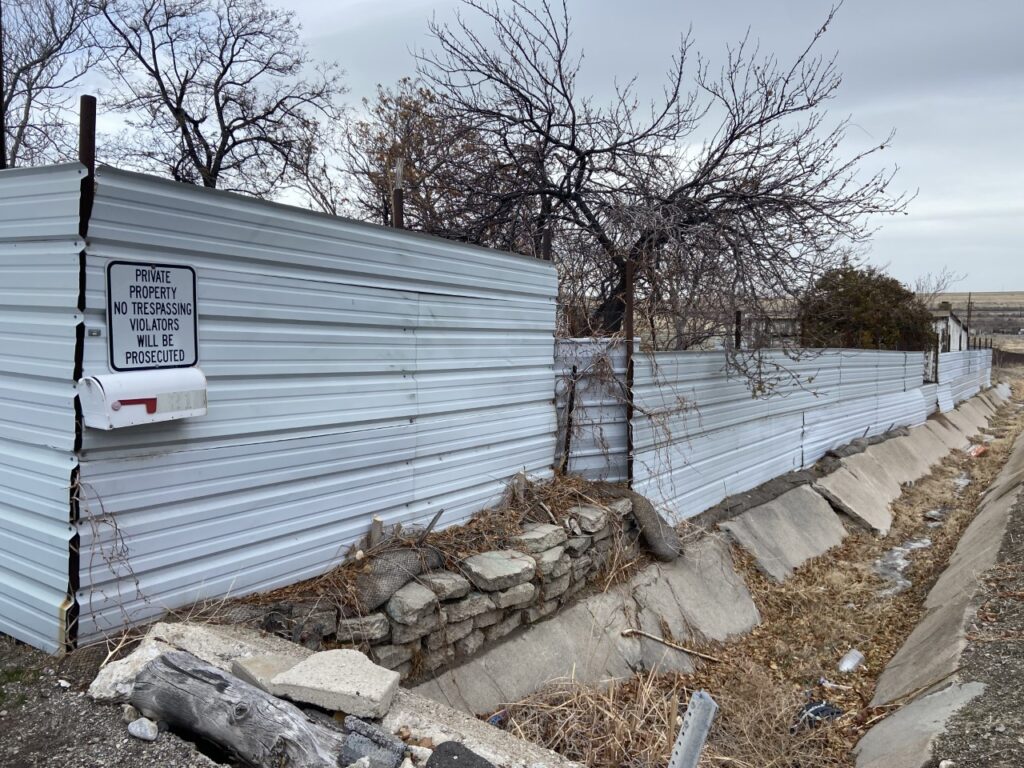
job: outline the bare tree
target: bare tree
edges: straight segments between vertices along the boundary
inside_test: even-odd
[[[73,86],[81,80],[95,62],[96,52],[90,45],[89,27],[92,21],[92,12],[85,0],[4,0],[2,7],[2,38],[3,66],[2,113],[6,135],[6,165],[10,167],[68,160],[74,157],[75,145],[74,119],[68,111],[73,108]]]
[[[939,295],[948,292],[953,285],[962,281],[966,278],[966,274],[954,271],[945,265],[940,271],[933,273],[927,273],[918,277],[914,283],[913,289],[918,298],[929,308],[935,308],[938,302]]]
[[[767,322],[784,302],[794,299],[827,270],[850,262],[851,252],[872,235],[872,215],[902,212],[907,198],[888,193],[894,171],[864,172],[865,161],[890,140],[845,156],[847,121],[827,127],[825,106],[841,84],[834,60],[813,53],[834,15],[834,9],[791,65],[783,65],[747,40],[728,50],[724,65],[716,71],[684,35],[670,63],[661,98],[642,108],[632,80],[617,88],[610,102],[602,106],[576,89],[581,57],[571,45],[572,24],[564,1],[491,3],[486,0],[462,0],[470,16],[459,15],[453,24],[430,23],[435,49],[418,53],[420,76],[447,110],[478,132],[500,164],[515,167],[521,183],[501,202],[529,209],[537,226],[556,233],[554,251],[564,281],[579,281],[562,292],[574,301],[571,326],[587,316],[591,330],[619,332],[624,316],[627,264],[635,266],[639,313],[654,330],[650,338],[686,347],[699,338],[730,337],[737,308],[751,320]],[[484,220],[497,214],[493,205],[477,213]],[[692,88],[685,85],[692,64]]]
[[[308,55],[300,43],[293,13],[270,7],[264,0],[99,0],[98,7],[106,26],[100,39],[114,83],[113,104],[126,114],[129,127],[120,141],[121,161],[139,168],[164,172],[179,181],[239,191],[258,196],[272,196],[289,182],[322,124],[340,119],[336,98],[344,91],[337,66],[324,66],[307,75]]]

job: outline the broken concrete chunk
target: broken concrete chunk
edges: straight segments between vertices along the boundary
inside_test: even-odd
[[[366,642],[379,642],[387,638],[390,631],[390,623],[383,613],[378,612],[365,616],[340,619],[337,625],[337,638],[339,642],[355,643]]]
[[[444,610],[449,622],[458,623],[474,617],[488,611],[494,610],[495,604],[490,597],[478,592],[474,592],[459,600],[446,605]]]
[[[496,608],[503,609],[526,604],[530,602],[534,597],[537,589],[533,583],[527,582],[502,591],[491,593],[491,597],[493,604]]]
[[[301,661],[303,657],[275,654],[268,654],[259,656],[243,657],[232,662],[232,674],[246,682],[274,695],[271,685],[271,680],[279,674],[291,668]]]
[[[412,625],[424,619],[438,608],[438,598],[432,590],[413,580],[395,592],[386,605],[387,614],[395,621],[401,624]]]
[[[567,538],[567,534],[561,526],[545,523],[534,523],[523,526],[522,532],[516,537],[515,542],[522,551],[528,553],[537,553],[562,544]]]
[[[461,564],[471,582],[479,589],[490,592],[507,589],[521,583],[529,581],[533,578],[536,568],[535,560],[527,554],[513,550],[487,552],[469,557]]]
[[[459,574],[445,571],[439,571],[421,576],[419,580],[423,585],[432,590],[439,600],[453,600],[463,597],[470,592],[470,582]]]
[[[343,712],[361,717],[380,718],[386,714],[399,684],[400,674],[372,663],[364,654],[354,650],[342,649],[317,653],[273,678],[270,683],[278,695],[286,696],[295,701],[313,704],[328,709]]]
[[[245,627],[182,623],[157,623],[150,628],[140,645],[129,655],[102,668],[89,688],[89,696],[97,701],[124,702],[130,698],[136,677],[145,665],[162,654],[172,650],[183,650],[224,671],[230,671],[233,660],[240,657],[270,654],[309,656],[312,652],[291,642]]]
[[[591,534],[601,529],[607,524],[608,516],[608,512],[604,509],[590,505],[580,505],[570,511],[570,515],[576,519],[582,532],[586,534]]]
[[[544,580],[556,579],[568,573],[571,567],[571,559],[565,552],[564,547],[558,546],[535,555],[537,574]]]

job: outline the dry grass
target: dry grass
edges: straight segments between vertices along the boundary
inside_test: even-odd
[[[990,430],[998,436],[980,458],[952,454],[927,477],[917,482],[893,505],[894,525],[885,540],[854,528],[841,546],[804,565],[782,586],[765,578],[741,550],[733,552],[762,616],[762,623],[747,636],[714,651],[721,664],[700,664],[692,676],[642,675],[610,691],[578,684],[547,689],[512,707],[510,727],[527,737],[594,768],[665,766],[676,716],[685,706],[685,692],[700,688],[710,691],[722,707],[701,765],[746,768],[852,766],[851,748],[867,729],[898,707],[869,708],[877,677],[920,619],[924,599],[974,515],[980,496],[1003,466],[1017,434],[1024,428],[1024,411],[1004,409]],[[914,551],[906,574],[913,586],[888,598],[879,595],[886,585],[874,572],[872,563],[891,547],[924,535],[932,539],[932,547]],[[810,700],[828,700],[846,712],[835,722],[791,736],[790,730],[800,706]],[[839,659],[850,648],[860,649],[868,660],[859,672],[844,676],[836,670]],[[943,506],[948,512],[942,527],[929,528],[923,513]],[[953,481],[965,472],[972,482],[959,493]],[[819,682],[824,677],[844,687],[826,687]],[[1016,385],[1016,396],[1024,399],[1024,386]]]

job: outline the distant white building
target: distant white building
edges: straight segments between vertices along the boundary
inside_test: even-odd
[[[963,351],[969,349],[969,328],[953,311],[949,302],[943,302],[938,310],[932,310],[933,322],[933,328],[938,336],[939,348],[940,352]]]

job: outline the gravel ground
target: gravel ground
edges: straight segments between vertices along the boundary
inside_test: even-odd
[[[105,654],[99,649],[88,649],[76,652],[65,659],[57,659],[0,635],[0,765],[4,768],[35,768],[45,766],[68,768],[212,768],[217,765],[198,751],[194,745],[168,733],[162,733],[156,742],[143,742],[129,736],[119,706],[94,704],[84,693]]]
[[[1012,511],[997,563],[984,577],[985,594],[974,625],[968,637],[968,645],[961,659],[961,678],[965,681],[979,681],[987,686],[985,692],[966,706],[952,718],[933,752],[933,767],[945,760],[952,760],[956,768],[1021,768],[1024,764],[1024,498]]]

